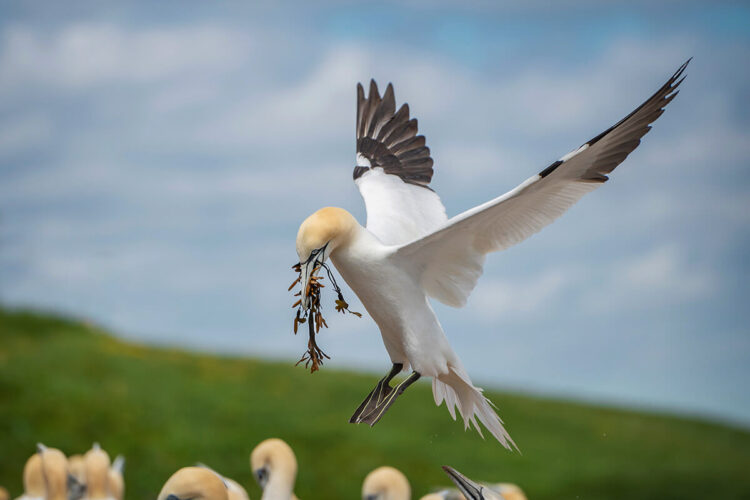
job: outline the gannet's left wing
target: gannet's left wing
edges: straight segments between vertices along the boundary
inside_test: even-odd
[[[505,249],[524,240],[555,220],[583,196],[608,180],[607,174],[613,171],[640,143],[640,139],[650,130],[650,126],[663,112],[664,108],[678,93],[677,88],[684,78],[680,79],[689,61],[688,59],[657,92],[622,120],[502,196],[465,212],[451,219],[440,229],[398,249],[392,257],[401,262],[405,270],[416,273],[426,293],[446,304],[457,307],[463,306],[482,272],[485,254]]]
[[[393,85],[389,84],[381,99],[376,83],[371,79],[368,98],[361,84],[357,85],[357,121],[356,125],[357,153],[353,177],[365,202],[367,213],[367,229],[388,245],[403,244],[430,233],[445,223],[447,219],[444,208],[437,194],[428,187],[433,175],[433,162],[424,136],[418,134],[417,120],[409,117],[409,105],[404,103],[396,113]]]

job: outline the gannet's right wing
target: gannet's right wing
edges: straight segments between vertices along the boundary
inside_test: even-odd
[[[677,88],[684,78],[680,79],[689,61],[688,59],[657,92],[622,120],[502,196],[452,218],[442,227],[428,235],[400,247],[393,256],[407,269],[417,274],[426,293],[448,305],[459,307],[464,305],[482,272],[485,254],[505,249],[524,240],[555,220],[587,193],[595,189],[608,180],[607,174],[613,171],[640,143],[640,139],[650,130],[650,126],[663,112],[664,108],[678,93]]]
[[[372,80],[367,98],[361,84],[357,85],[356,164],[353,173],[354,180],[365,202],[367,213],[367,229],[387,245],[400,245],[414,240],[428,234],[444,224],[447,220],[445,209],[437,194],[428,186],[433,176],[433,162],[424,136],[418,134],[417,118],[410,118],[409,105],[404,103],[397,112],[393,88],[389,83],[381,99],[376,83]]]

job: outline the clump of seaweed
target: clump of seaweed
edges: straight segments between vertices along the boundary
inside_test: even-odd
[[[320,281],[325,277],[315,275],[320,269],[324,268],[337,295],[335,306],[336,311],[342,313],[351,313],[361,318],[361,313],[349,310],[349,306],[334,278],[329,267],[325,264],[321,264],[312,271],[306,291],[305,296],[309,297],[307,309],[302,306],[303,289],[293,295],[300,298],[291,306],[297,309],[294,319],[293,329],[296,336],[300,324],[308,323],[308,348],[296,365],[304,362],[306,368],[310,367],[311,373],[317,371],[323,364],[324,359],[331,359],[317,344],[316,337],[322,327],[329,328],[321,312],[321,289],[325,287]],[[297,263],[291,268],[299,275],[287,290],[291,291],[299,282],[303,286],[301,282],[301,264]]]

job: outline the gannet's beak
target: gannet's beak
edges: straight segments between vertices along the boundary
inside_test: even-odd
[[[86,485],[80,482],[76,477],[69,473],[68,472],[67,478],[68,500],[79,500],[84,497],[86,490]]]
[[[451,467],[447,466],[443,466],[442,468],[468,500],[486,500],[482,493],[483,487],[465,476]]]
[[[307,261],[301,264],[301,277],[300,282],[302,286],[302,308],[306,311],[310,306],[309,302],[310,298],[307,293],[309,282],[315,269],[324,263],[328,256],[328,243],[320,248],[313,251]]]

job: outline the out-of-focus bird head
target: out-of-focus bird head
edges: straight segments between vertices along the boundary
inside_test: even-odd
[[[90,499],[105,499],[109,497],[108,486],[107,487],[110,467],[110,458],[107,452],[100,447],[98,443],[94,443],[93,447],[84,456],[86,479],[87,497]]]
[[[23,474],[23,480],[25,496],[40,498],[45,496],[46,490],[42,468],[42,459],[40,453],[34,453],[27,461],[24,467]]]
[[[303,309],[308,307],[307,286],[314,270],[321,265],[340,247],[349,243],[357,226],[356,219],[344,209],[333,207],[326,207],[317,211],[303,221],[298,232],[296,242],[296,248],[301,268],[302,302]]]
[[[228,500],[228,493],[226,485],[218,475],[209,469],[201,467],[186,467],[177,471],[167,480],[157,498],[157,500]]]
[[[411,490],[410,485],[405,475],[393,467],[383,466],[374,470],[367,475],[363,483],[362,492],[362,500],[409,500],[411,497]]]
[[[260,443],[253,451],[250,458],[250,463],[253,475],[261,488],[265,490],[272,477],[276,480],[285,483],[293,488],[297,472],[297,463],[295,455],[293,451],[289,445],[281,439],[271,438]]]
[[[36,446],[41,459],[42,474],[44,479],[47,500],[63,500],[67,498],[68,470],[67,458],[60,450],[47,447],[40,443]]]

